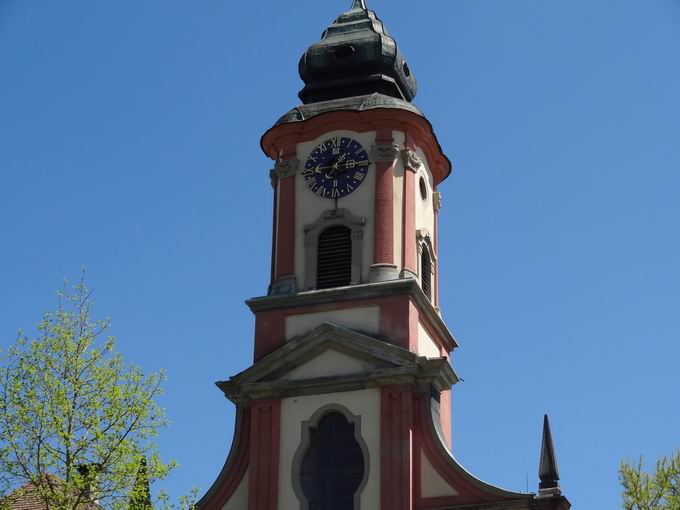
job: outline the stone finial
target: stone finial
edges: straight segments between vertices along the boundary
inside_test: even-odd
[[[548,417],[546,414],[544,418],[543,433],[540,460],[539,473],[540,482],[539,487],[539,496],[551,496],[561,494],[559,483],[559,474],[555,452]]]
[[[353,0],[353,4],[349,12],[353,11],[360,10],[367,10],[367,6],[366,5],[365,0]]]

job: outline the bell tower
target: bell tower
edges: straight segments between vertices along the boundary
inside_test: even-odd
[[[266,295],[246,301],[255,318],[253,366],[217,385],[237,407],[237,424],[232,450],[218,479],[199,503],[200,510],[389,510],[461,508],[569,509],[556,478],[539,495],[508,492],[480,481],[463,469],[451,455],[451,389],[459,380],[450,363],[457,343],[440,314],[438,290],[438,216],[442,201],[438,188],[452,170],[425,115],[412,103],[418,88],[411,68],[379,18],[360,0],[354,0],[350,10],[340,15],[302,56],[298,69],[305,86],[298,95],[303,103],[286,113],[261,138],[261,148],[275,163],[270,175],[274,202],[271,281]]]

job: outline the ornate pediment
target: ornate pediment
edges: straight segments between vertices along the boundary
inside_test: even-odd
[[[427,358],[375,338],[325,322],[305,334],[295,338],[245,371],[217,384],[229,399],[238,404],[253,399],[346,391],[392,384],[402,384],[433,385],[437,390],[449,388],[459,380],[446,358]]]

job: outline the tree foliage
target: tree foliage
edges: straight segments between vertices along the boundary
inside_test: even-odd
[[[623,506],[625,510],[680,510],[680,449],[673,456],[660,458],[657,462],[654,470],[651,474],[645,470],[642,457],[634,464],[623,462],[619,472],[619,476],[623,489]]]
[[[130,495],[128,510],[152,510],[151,500],[150,487],[148,476],[148,472],[145,458],[142,458],[140,463],[135,482]]]
[[[162,462],[156,447],[157,432],[168,423],[164,413],[155,400],[161,393],[162,373],[144,374],[140,368],[127,364],[114,348],[114,339],[107,335],[110,321],[92,319],[90,294],[81,278],[80,283],[60,294],[56,310],[43,316],[34,339],[20,332],[18,339],[3,355],[0,362],[0,493],[6,506],[18,487],[32,486],[40,499],[49,509],[72,510],[86,508],[96,500],[106,508],[115,510],[127,507],[141,461],[145,459],[145,475],[149,482],[164,478],[174,466],[174,462]]]

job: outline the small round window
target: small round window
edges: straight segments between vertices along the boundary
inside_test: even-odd
[[[427,185],[423,176],[421,176],[419,182],[419,186],[421,198],[424,200],[426,200],[428,196],[428,192]]]

